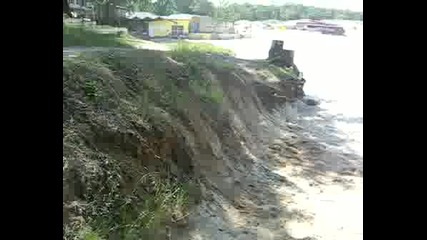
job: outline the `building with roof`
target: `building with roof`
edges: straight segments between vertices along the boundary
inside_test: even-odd
[[[168,37],[171,33],[171,27],[174,23],[174,22],[161,16],[148,12],[133,12],[126,15],[128,29],[138,35],[140,35],[152,38],[155,37]]]
[[[173,15],[165,16],[164,18],[173,22],[174,24],[170,26],[171,28],[171,35],[174,36],[188,35],[191,32],[199,32],[198,28],[200,20],[197,15],[185,14],[171,14]]]
[[[174,14],[167,16],[161,16],[148,12],[134,12],[126,15],[126,19],[127,19],[130,30],[136,32],[141,33],[151,38],[160,37],[174,37],[185,36],[191,33],[197,33],[204,29],[207,24],[206,16],[202,16],[187,14]]]

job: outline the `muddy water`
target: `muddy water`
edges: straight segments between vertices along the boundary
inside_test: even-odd
[[[334,179],[332,184],[319,184],[318,188],[312,189],[312,196],[307,189],[308,200],[299,202],[300,206],[308,205],[305,209],[310,209],[314,216],[311,234],[320,239],[363,239],[363,88],[363,48],[362,33],[346,39],[340,38],[326,38],[316,41],[310,41],[310,47],[300,51],[299,57],[296,61],[299,67],[303,70],[308,81],[305,90],[308,95],[313,95],[323,100],[315,110],[308,107],[300,108],[300,125],[304,126],[304,134],[306,138],[313,139],[324,148],[323,152],[313,157],[316,166],[329,175],[323,179]],[[288,226],[297,234],[307,235],[307,228],[298,229],[298,224]],[[341,173],[355,173],[355,176],[349,177],[335,176]],[[320,189],[322,191],[317,194],[314,192]],[[346,180],[348,184],[341,184]]]
[[[300,44],[291,40],[287,42],[296,50],[296,62],[307,80],[305,87],[305,93],[321,100],[320,106],[311,107],[300,104],[299,109],[299,124],[302,128],[298,133],[305,143],[300,145],[306,165],[311,167],[278,168],[276,172],[291,179],[303,189],[302,193],[295,194],[293,203],[287,207],[303,210],[313,217],[309,221],[288,221],[286,228],[291,236],[295,238],[301,238],[309,236],[319,239],[363,239],[363,112],[363,44],[361,34],[347,38],[319,35],[305,38]],[[315,174],[299,175],[291,174],[296,171],[302,173],[310,171],[319,171]]]

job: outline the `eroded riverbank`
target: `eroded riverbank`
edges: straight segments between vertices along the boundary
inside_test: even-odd
[[[203,203],[199,208],[191,223],[190,239],[292,239],[359,240],[363,239],[363,112],[362,53],[363,43],[354,38],[338,38],[312,35],[309,39],[304,35],[304,41],[294,38],[282,39],[296,51],[296,63],[303,72],[307,82],[305,89],[307,93],[321,99],[320,105],[315,107],[299,104],[299,118],[295,124],[287,123],[284,109],[276,113],[263,123],[270,140],[266,141],[263,147],[265,154],[257,155],[248,150],[247,156],[253,163],[252,169],[233,177],[240,180],[234,182],[228,187],[231,192],[237,192],[241,195],[233,202],[227,201],[219,191],[208,191],[213,200]],[[257,44],[257,50],[251,50],[258,39],[217,42],[222,46],[237,50],[238,56],[242,58],[264,59],[271,40],[262,40],[263,44]]]
[[[267,150],[264,157],[257,158],[248,151],[247,156],[252,158],[253,166],[250,171],[239,176],[239,180],[230,184],[229,190],[238,196],[231,202],[225,199],[220,191],[207,191],[212,201],[207,201],[198,207],[190,221],[190,235],[184,238],[197,239],[320,239],[336,240],[343,239],[363,239],[363,180],[362,157],[344,147],[349,142],[340,136],[330,120],[323,118],[320,109],[316,107],[300,106],[300,119],[298,123],[292,124],[283,121],[285,112],[276,112],[269,120],[264,122],[266,131],[277,138],[264,146]],[[319,130],[329,126],[329,135],[315,129],[307,130],[307,118],[312,123],[316,120]],[[343,148],[335,148],[336,144]]]

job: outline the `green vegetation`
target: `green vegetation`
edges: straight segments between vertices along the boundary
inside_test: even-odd
[[[200,191],[197,184],[191,178],[192,173],[190,151],[182,147],[181,139],[185,136],[181,129],[180,121],[201,121],[199,116],[203,109],[216,109],[223,102],[224,94],[221,88],[208,72],[218,70],[216,65],[206,59],[206,53],[224,52],[225,50],[212,47],[206,48],[183,43],[179,43],[177,48],[169,53],[165,53],[145,50],[129,50],[125,49],[100,53],[96,55],[65,58],[63,64],[64,103],[63,124],[64,228],[64,239],[161,239],[166,234],[165,226],[173,225],[186,220],[190,208],[200,197]]]
[[[222,11],[220,11],[219,17],[226,21],[245,20],[258,21],[275,19],[276,20],[287,20],[310,19],[333,19],[356,20],[363,20],[363,13],[346,10],[342,10],[322,8],[307,6],[300,4],[287,4],[280,6],[250,5],[252,4],[225,4]]]
[[[233,1],[222,0],[215,6],[210,0],[117,0],[109,0],[103,1],[87,0],[92,3],[96,9],[102,9],[103,15],[99,16],[99,21],[109,25],[119,25],[119,21],[117,20],[117,16],[106,10],[111,6],[125,6],[129,12],[141,11],[152,12],[158,15],[167,15],[175,13],[183,13],[203,15],[207,15],[212,17],[219,21],[232,22],[238,20],[250,20],[252,21],[275,20],[319,19],[333,19],[356,20],[363,20],[363,13],[354,11],[333,9],[321,8],[288,3],[280,6],[273,5],[269,6],[263,5],[243,4],[229,3]]]
[[[322,8],[307,6],[300,4],[293,4],[289,3],[279,6],[254,5],[248,3],[242,4],[230,3],[234,1],[221,0],[216,6],[210,0],[146,0],[122,0],[114,2],[122,6],[126,6],[131,11],[144,11],[153,12],[159,15],[168,15],[174,13],[184,13],[204,15],[208,15],[213,17],[220,21],[224,21],[249,20],[253,21],[274,19],[279,20],[292,20],[309,18],[312,19],[335,19],[358,20],[363,20],[363,13],[353,11]],[[106,2],[113,2],[112,0]]]
[[[209,43],[195,43],[183,41],[179,41],[176,45],[173,50],[173,56],[178,57],[181,55],[185,55],[182,57],[186,57],[188,55],[196,55],[201,56],[204,54],[218,54],[228,56],[234,56],[234,52],[232,50],[214,45]]]
[[[146,144],[144,140],[136,138],[140,133],[127,124],[133,122],[148,133],[152,131],[162,132],[161,127],[163,121],[157,121],[160,117],[155,111],[156,105],[164,105],[164,97],[167,93],[168,85],[159,72],[158,79],[150,79],[165,85],[160,87],[163,91],[155,93],[134,89],[126,84],[150,81],[149,75],[146,79],[135,79],[136,75],[128,75],[130,70],[140,67],[130,64],[127,60],[132,59],[118,53],[104,54],[99,58],[81,58],[64,60],[64,112],[65,116],[63,129],[64,133],[64,186],[69,199],[78,198],[78,206],[68,207],[66,211],[70,214],[79,216],[82,220],[77,223],[70,216],[70,223],[64,226],[66,239],[108,239],[112,237],[119,239],[143,239],[152,234],[161,234],[163,225],[171,218],[179,218],[186,215],[188,210],[188,193],[182,184],[164,177],[160,174],[173,174],[164,169],[157,171],[149,171],[145,168],[153,166],[147,162],[140,167],[137,163],[139,158],[144,162],[153,156],[147,153],[135,158],[139,147],[129,149],[130,141],[137,141],[139,145],[153,151],[157,155],[156,150]],[[113,129],[117,127],[130,129],[130,139],[122,138],[124,133]],[[102,121],[111,121],[116,118],[119,122],[110,126]],[[158,165],[166,164],[167,159],[158,159]],[[76,189],[72,182],[78,183],[80,190]],[[66,201],[64,205],[72,205],[74,201]],[[75,110],[80,106],[85,106],[85,110]],[[142,92],[151,96],[142,95]],[[107,140],[112,137],[116,140]]]
[[[135,38],[126,34],[120,33],[112,34],[108,34],[97,32],[102,29],[114,28],[110,26],[84,26],[75,24],[63,24],[63,47],[76,46],[99,47],[128,47],[130,48],[145,44],[153,44],[153,43]]]
[[[267,69],[272,74],[280,79],[284,80],[289,79],[297,79],[298,77],[292,68],[287,68],[279,67],[275,65],[271,64],[268,64],[265,69]]]
[[[218,56],[233,56],[234,52],[228,49],[219,47],[212,44],[204,43],[192,43],[183,41],[179,41],[172,49],[170,53],[171,57],[176,61],[184,63],[187,73],[190,79],[190,87],[205,101],[219,103],[221,103],[223,98],[223,93],[221,89],[213,83],[207,75],[208,70],[223,71],[231,71],[234,69],[234,65],[222,59],[220,59],[213,61],[206,56],[209,54],[214,54]]]

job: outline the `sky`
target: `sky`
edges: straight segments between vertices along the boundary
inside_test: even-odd
[[[287,3],[291,3],[302,4],[308,6],[322,7],[327,8],[342,9],[346,9],[354,11],[363,11],[363,0],[228,0],[229,3],[240,3],[238,4],[245,3],[257,4],[268,5],[282,5]],[[213,3],[217,3],[221,0],[212,0]]]

